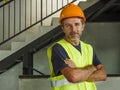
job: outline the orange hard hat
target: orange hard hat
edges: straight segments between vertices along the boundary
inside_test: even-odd
[[[71,3],[71,4],[68,5],[61,11],[59,23],[61,24],[62,20],[66,18],[73,17],[78,17],[82,18],[84,22],[86,22],[86,18],[82,9],[78,6]]]

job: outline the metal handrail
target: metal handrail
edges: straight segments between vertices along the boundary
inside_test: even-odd
[[[0,45],[4,44],[5,43],[13,38],[18,35],[22,33],[32,27],[39,23],[41,24],[39,25],[43,25],[43,21],[59,11],[65,6],[70,3],[72,3],[78,0],[66,0],[66,3],[65,1],[64,3],[65,0],[59,0],[59,3],[58,0],[55,1],[51,0],[11,0],[6,3],[0,6],[0,20],[1,18],[0,25],[1,23],[0,28]],[[61,6],[59,5],[61,2]],[[56,5],[53,5],[54,4]]]
[[[15,0],[10,0],[6,2],[4,2],[1,6],[0,4],[0,8],[8,4],[13,1]],[[2,0],[2,1],[3,1],[4,0]]]

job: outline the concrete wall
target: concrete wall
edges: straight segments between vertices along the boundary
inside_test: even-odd
[[[48,65],[47,52],[47,48],[49,47],[46,47],[42,49],[41,50],[34,54],[33,59],[34,57],[34,62],[33,60],[34,64],[33,67],[35,68],[46,75],[50,75],[49,64]],[[35,72],[34,71],[34,75],[41,75],[39,73]]]
[[[26,79],[19,79],[19,89],[17,90],[51,90],[50,81],[49,79],[45,78],[30,78]]]
[[[120,77],[107,77],[109,78],[105,81],[96,82],[97,89],[100,90],[119,90],[120,86],[119,84],[120,82]]]
[[[87,22],[86,27],[83,34],[82,39],[83,40],[86,42],[91,43],[94,48],[97,54],[97,55],[103,64],[104,64],[108,74],[119,73],[120,73],[120,69],[119,71],[120,65],[119,67],[120,59],[120,54],[119,56],[120,50],[120,34],[119,36],[120,30],[119,31],[120,25],[120,23],[110,22],[112,23],[88,23]]]
[[[19,85],[18,80],[19,80],[18,76],[21,75],[22,75],[22,63],[19,64],[10,69],[4,73],[0,74],[0,90],[18,90]]]

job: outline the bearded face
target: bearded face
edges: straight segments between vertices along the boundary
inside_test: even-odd
[[[76,17],[72,18],[68,18],[63,21],[63,31],[65,34],[65,36],[68,40],[73,41],[79,40],[81,35],[82,35],[82,31],[84,30],[84,24],[82,23],[80,18],[74,18]]]

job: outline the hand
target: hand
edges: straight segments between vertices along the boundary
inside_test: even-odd
[[[98,65],[95,67],[99,70],[103,68],[103,65],[101,64],[99,65]]]
[[[94,72],[98,70],[97,69],[94,65],[88,65],[90,66],[86,66],[85,69],[86,69],[90,72]]]
[[[70,59],[65,59],[64,61],[69,67],[74,68],[76,67],[75,63]]]

